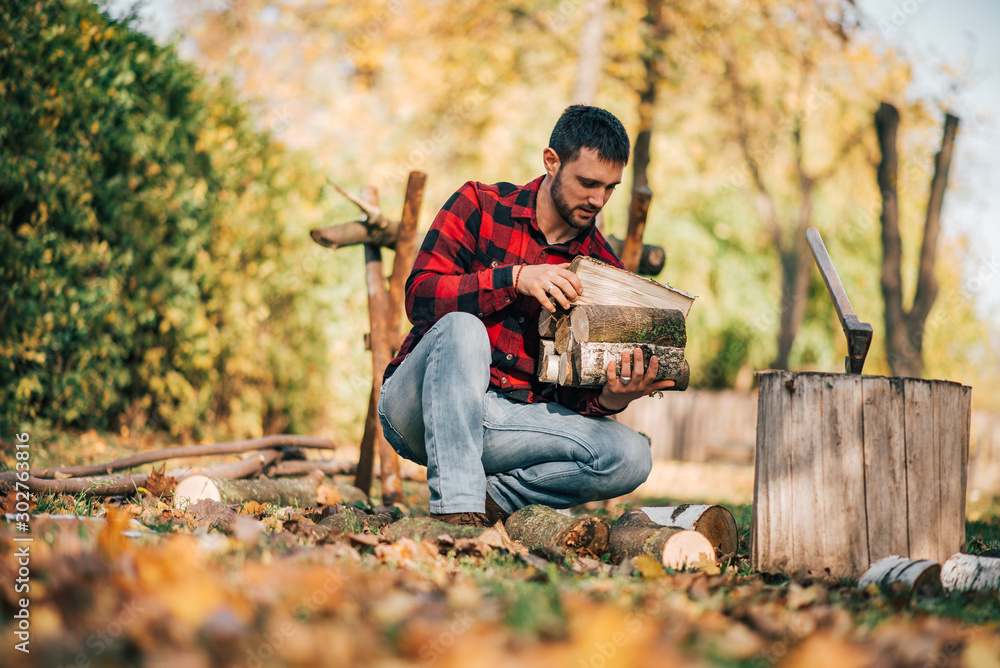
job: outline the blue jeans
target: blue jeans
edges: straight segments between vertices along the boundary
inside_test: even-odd
[[[491,348],[484,324],[472,314],[457,312],[446,315],[436,323],[383,386],[377,408],[385,436],[400,456],[426,466],[432,513],[483,512],[486,492],[508,513],[535,502],[559,509],[627,494],[644,482],[651,469],[651,453],[646,438],[612,418],[582,416],[556,403],[521,403],[489,388]]]

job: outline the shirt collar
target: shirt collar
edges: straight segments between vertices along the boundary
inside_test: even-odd
[[[511,209],[511,216],[517,218],[528,218],[534,230],[541,236],[541,232],[538,227],[536,213],[536,206],[538,191],[545,175],[542,175],[521,187],[519,192]],[[594,237],[596,230],[596,226],[592,225],[569,240],[553,246],[564,246],[569,254],[579,254],[587,252],[584,248]]]

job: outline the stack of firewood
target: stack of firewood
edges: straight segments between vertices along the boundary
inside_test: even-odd
[[[676,309],[598,304],[577,304],[567,311],[559,310],[553,313],[543,310],[539,320],[540,345],[538,371],[538,379],[543,382],[576,387],[599,387],[607,382],[607,366],[613,359],[616,363],[616,371],[620,376],[622,352],[640,348],[646,365],[654,354],[658,360],[657,380],[673,379],[676,383],[670,390],[679,391],[687,390],[690,372],[684,353],[686,342],[686,323],[682,311]]]

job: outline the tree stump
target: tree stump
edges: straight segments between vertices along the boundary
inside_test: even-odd
[[[751,537],[751,563],[757,570],[803,576],[857,577],[882,558],[892,555],[943,562],[965,545],[965,497],[968,455],[971,388],[954,382],[853,375],[772,371],[760,375],[754,502]]]

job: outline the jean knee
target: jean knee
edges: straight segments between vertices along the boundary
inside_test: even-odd
[[[614,435],[617,447],[613,451],[609,465],[609,474],[607,478],[607,488],[605,492],[609,497],[625,495],[632,492],[645,482],[652,470],[652,461],[651,450],[648,442],[644,436],[622,425],[625,429]]]
[[[491,346],[486,328],[483,322],[477,317],[465,312],[453,312],[442,317],[431,330],[447,348],[449,354],[459,367],[465,367],[468,373],[478,370],[484,372],[488,378],[491,355]]]

